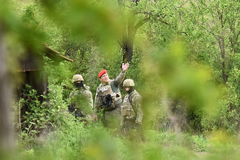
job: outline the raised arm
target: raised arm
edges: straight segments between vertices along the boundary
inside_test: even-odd
[[[124,64],[123,62],[122,65],[122,70],[118,76],[116,77],[114,81],[115,81],[115,85],[117,85],[121,84],[124,79],[126,75],[126,70],[128,69],[129,65],[129,63]]]

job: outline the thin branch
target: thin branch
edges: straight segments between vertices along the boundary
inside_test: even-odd
[[[134,29],[136,30],[144,24],[149,20],[149,18],[145,18],[141,20],[134,26]]]
[[[221,62],[221,59],[217,56],[213,54],[205,48],[204,47],[204,51],[213,56],[216,60]],[[221,66],[220,63],[219,66]]]

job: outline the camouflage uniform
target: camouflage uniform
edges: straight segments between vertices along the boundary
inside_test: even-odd
[[[111,80],[106,84],[105,85],[101,83],[98,87],[96,91],[95,102],[94,110],[95,114],[99,114],[102,110],[103,111],[103,115],[101,119],[105,127],[112,128],[119,128],[122,116],[121,115],[121,109],[120,107],[122,103],[122,97],[120,92],[119,85],[121,84],[125,77],[126,73],[126,71],[121,71],[121,73],[113,80]],[[108,95],[110,95],[112,100],[112,102],[110,106],[108,107],[106,107],[105,103],[105,99],[104,98]]]
[[[141,96],[134,88],[135,85],[133,80],[131,79],[125,79],[123,83],[123,87],[124,87],[128,94],[124,97],[124,99],[123,103],[121,107],[121,113],[122,117],[121,126],[123,133],[127,135],[130,139],[135,140],[140,140],[145,141],[144,135],[143,134],[142,125],[143,113],[141,103],[142,105],[142,98]],[[134,132],[135,129],[138,132]]]
[[[121,113],[123,117],[121,124],[121,127],[122,125],[124,131],[127,135],[129,133],[134,129],[138,129],[139,126],[141,126],[143,117],[143,113],[141,105],[142,99],[141,95],[135,90],[128,94],[124,97],[123,103],[121,107]]]
[[[90,87],[89,87],[82,83],[84,81],[82,76],[79,74],[77,74],[73,76],[72,82],[76,84],[80,84],[75,82],[81,82],[81,86],[82,87],[75,87],[73,91],[70,93],[69,98],[71,98],[71,104],[68,109],[71,113],[74,112],[76,118],[79,117],[83,117],[87,119],[85,120],[89,120],[93,119],[91,118],[93,110],[93,101],[92,94],[89,90]]]

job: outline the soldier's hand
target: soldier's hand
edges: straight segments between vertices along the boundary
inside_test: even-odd
[[[96,115],[94,115],[93,118],[94,121],[98,121],[98,116]]]
[[[124,64],[123,62],[122,64],[122,70],[125,71],[128,69],[129,65],[129,63]]]

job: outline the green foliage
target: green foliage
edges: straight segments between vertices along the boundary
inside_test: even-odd
[[[35,156],[45,157],[46,153],[50,159],[104,159],[113,159],[111,158],[118,159],[124,159],[125,153],[127,151],[123,143],[120,139],[114,137],[108,132],[103,127],[103,126],[97,123],[89,125],[84,127],[81,123],[78,122],[68,127],[56,130],[56,132],[49,134],[43,147],[39,148],[35,154]],[[124,154],[120,155],[119,156],[119,151]]]
[[[54,61],[53,63],[52,61],[48,59],[49,60],[45,59],[47,60],[44,66],[46,68],[44,68],[48,76],[48,80],[50,84],[57,84],[59,85],[63,83],[63,84],[65,83],[63,82],[68,83],[64,81],[67,81],[71,82],[69,78],[70,76],[72,79],[72,74],[69,66],[69,62],[61,62],[57,65],[54,65]]]
[[[189,61],[194,64],[201,63],[208,64],[212,69],[213,77],[212,81],[220,84],[224,84],[226,88],[218,103],[218,111],[215,116],[215,120],[212,119],[207,121],[203,120],[202,123],[205,129],[223,128],[233,133],[239,129],[238,122],[239,117],[238,86],[237,80],[238,78],[238,70],[235,68],[239,68],[239,49],[235,46],[239,41],[239,27],[237,27],[239,23],[238,18],[239,20],[239,2],[230,1],[226,2],[221,0],[219,1],[191,1],[178,11],[180,11],[179,18],[182,18],[181,29],[187,33],[186,40],[191,47],[189,47]]]
[[[24,6],[26,7],[22,8],[22,15],[21,19],[23,23],[26,23],[30,25],[32,29],[33,28],[36,29],[38,27],[39,23],[36,19],[35,16],[34,11],[36,7],[33,5],[27,5],[29,6]]]
[[[16,110],[20,110],[22,111],[20,115],[18,116],[22,116],[22,119],[16,124],[19,130],[19,135],[20,139],[25,140],[26,140],[28,146],[29,145],[34,145],[34,139],[40,135],[54,130],[60,126],[64,126],[66,123],[66,119],[64,119],[64,117],[67,113],[67,105],[65,101],[63,101],[62,94],[62,88],[58,86],[51,85],[50,87],[50,91],[48,95],[42,95],[45,101],[42,103],[38,100],[39,96],[37,95],[37,91],[31,88],[30,86],[26,85],[25,90],[24,88],[23,98],[19,101],[19,105],[16,106],[20,107]]]
[[[48,159],[113,159],[138,159],[136,158],[145,159],[155,159],[168,158],[170,159],[180,157],[184,159],[190,159],[194,157],[194,154],[187,150],[190,149],[194,149],[194,151],[206,151],[206,147],[207,141],[204,137],[194,136],[194,137],[179,135],[171,133],[164,132],[160,133],[153,131],[149,131],[146,135],[147,141],[144,143],[140,142],[131,142],[126,139],[115,136],[100,125],[96,123],[85,127],[80,123],[76,123],[63,129],[57,129],[55,132],[49,133],[44,142],[46,142],[41,147],[37,147],[33,150],[30,150],[29,156],[33,158],[38,157],[40,160],[48,156]],[[179,153],[176,155],[175,153]]]
[[[9,45],[9,51],[11,55],[16,56],[17,59],[22,52],[23,47],[24,49],[28,48],[28,49],[33,51],[37,51],[41,50],[42,45],[41,42],[44,41],[44,35],[41,31],[34,28],[29,27],[29,25],[27,24],[22,23],[17,16],[16,16],[14,11],[12,11],[8,4],[8,2],[2,2],[1,0],[0,12],[0,16],[1,24],[4,26],[2,32],[3,30],[4,35],[6,38],[6,45]],[[28,22],[30,21],[34,21],[34,20],[32,16],[32,12],[31,8],[27,8],[25,14],[26,12],[26,18]]]
[[[222,156],[229,157],[232,159],[237,159],[237,155],[239,148],[235,145],[234,141],[236,137],[232,137],[221,131],[214,132],[207,138],[203,136],[196,136],[198,135],[191,136],[187,134],[179,134],[167,132],[157,132],[153,130],[148,130],[146,133],[146,142],[133,142],[117,136],[113,136],[111,131],[107,131],[103,126],[98,123],[94,123],[84,127],[82,123],[72,123],[72,124],[63,128],[56,129],[55,132],[52,132],[47,135],[44,140],[44,144],[40,147],[36,147],[19,155],[33,159],[45,159],[46,157],[50,159],[124,159],[130,160],[131,159],[147,159],[151,160],[164,159],[216,159]]]
[[[198,152],[203,152],[208,150],[207,146],[208,144],[208,140],[204,137],[201,135],[199,136],[194,136],[190,137],[192,138],[192,144],[193,150],[197,151]]]
[[[144,94],[143,94],[145,102],[144,106],[151,106],[152,112],[158,112],[156,106],[160,106],[151,103],[156,100],[161,98],[161,103],[167,107],[166,113],[167,113],[169,119],[180,116],[182,120],[179,125],[181,126],[184,122],[184,115],[191,122],[187,124],[191,127],[200,129],[202,127],[199,127],[203,114],[212,115],[210,114],[216,110],[216,104],[217,100],[218,90],[214,85],[210,84],[210,75],[209,71],[205,67],[201,65],[197,66],[192,66],[191,64],[185,63],[185,52],[183,43],[176,41],[178,42],[169,45],[170,49],[163,50],[157,51],[151,55],[153,57],[145,58],[144,72],[144,76],[149,77],[146,80],[146,86],[144,86]],[[150,113],[148,118],[152,117]]]

